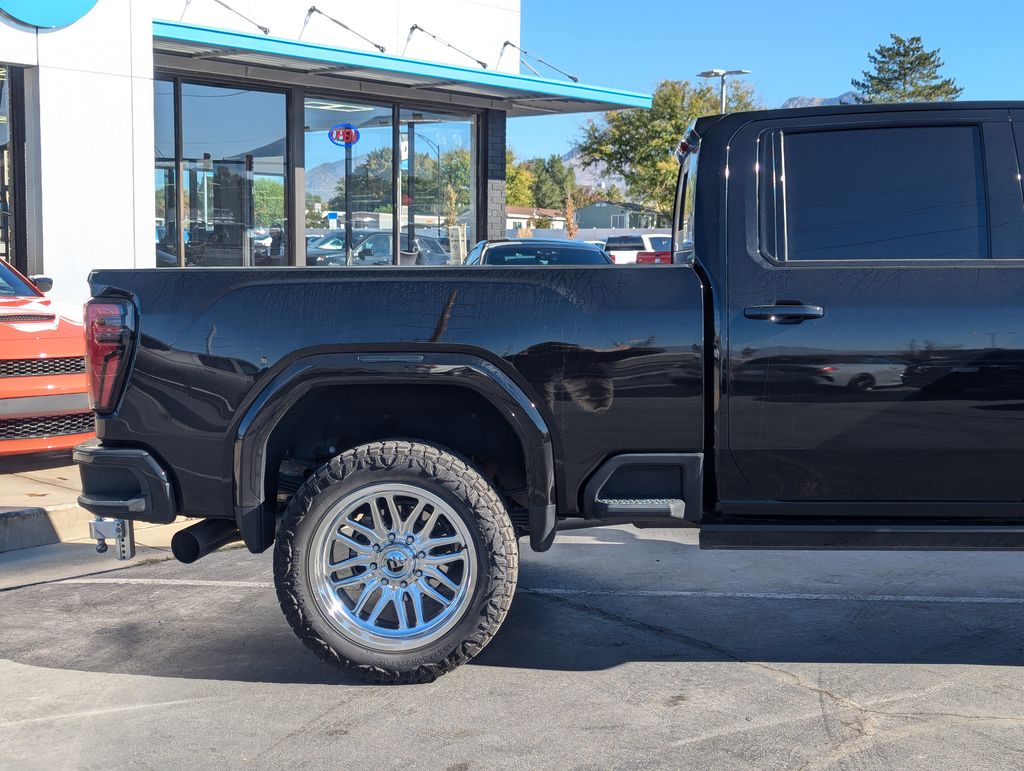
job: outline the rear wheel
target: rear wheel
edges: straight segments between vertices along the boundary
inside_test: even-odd
[[[874,377],[871,374],[863,373],[855,376],[849,383],[849,387],[853,390],[863,392],[873,390],[876,384]]]
[[[494,635],[507,613],[516,585],[518,562],[517,545],[510,519],[497,493],[473,467],[452,453],[429,444],[407,441],[388,441],[361,446],[337,456],[311,476],[293,498],[280,525],[275,551],[275,580],[282,609],[299,638],[328,662],[372,680],[391,682],[426,682],[446,673],[478,653]]]

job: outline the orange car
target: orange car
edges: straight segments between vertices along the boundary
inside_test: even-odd
[[[24,277],[4,261],[0,259],[0,456],[36,452],[69,449],[94,435],[94,419],[89,407],[84,355],[85,343],[82,324],[59,314],[41,291],[50,289],[53,281],[39,277],[34,282]]]

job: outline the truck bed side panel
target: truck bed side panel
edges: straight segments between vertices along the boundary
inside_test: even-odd
[[[502,365],[536,402],[547,420],[555,444],[560,510],[575,513],[580,487],[599,463],[613,453],[702,450],[702,299],[699,279],[688,266],[583,268],[159,269],[140,271],[98,271],[92,275],[93,294],[108,285],[133,292],[141,312],[141,337],[132,378],[117,415],[100,423],[100,437],[109,442],[145,442],[179,477],[185,513],[218,517],[230,514],[232,432],[246,404],[278,369],[304,350],[396,349],[474,352]]]

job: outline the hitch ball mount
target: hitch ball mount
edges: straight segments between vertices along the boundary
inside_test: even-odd
[[[113,540],[116,548],[116,556],[118,560],[129,560],[135,556],[135,542],[133,521],[129,520],[113,518],[97,518],[89,522],[90,532],[90,537],[97,541],[96,549],[98,553],[104,553],[108,550],[107,539]]]

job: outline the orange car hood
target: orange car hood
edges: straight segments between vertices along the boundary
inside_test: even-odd
[[[85,347],[83,326],[68,309],[63,309],[46,297],[0,297],[0,359],[83,356]],[[54,318],[37,321],[6,321],[5,317],[37,314]]]

